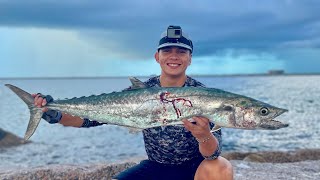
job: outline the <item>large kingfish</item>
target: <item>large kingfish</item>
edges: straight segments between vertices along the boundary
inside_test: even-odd
[[[277,129],[289,126],[273,119],[288,110],[279,108],[257,100],[244,96],[213,88],[193,87],[173,87],[169,88],[151,87],[147,88],[141,81],[135,78],[130,78],[132,84],[132,89],[124,91],[98,95],[93,95],[86,97],[75,98],[62,100],[56,100],[46,104],[46,108],[59,111],[76,116],[89,118],[104,123],[129,127],[138,129],[153,128],[151,127],[183,124],[181,119],[189,119],[195,116],[202,116],[206,117],[216,125],[215,128],[225,127],[230,128],[255,129]],[[26,103],[30,111],[30,119],[24,139],[29,139],[35,131],[43,114],[42,108],[39,108],[34,105],[34,98],[28,93],[19,88],[9,84],[5,84]]]

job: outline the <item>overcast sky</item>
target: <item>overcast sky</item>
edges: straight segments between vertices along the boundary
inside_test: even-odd
[[[181,0],[161,0],[157,1],[141,0],[120,0],[114,1],[92,0],[79,0],[57,1],[51,0],[0,0],[0,77],[47,77],[112,76],[130,76],[160,74],[160,68],[153,58],[161,33],[170,25],[180,25],[184,31],[190,35],[195,47],[192,63],[188,70],[188,74],[227,74],[250,73],[264,73],[271,69],[282,69],[289,73],[320,73],[320,0],[270,0],[266,1],[250,0],[201,0],[197,1]]]

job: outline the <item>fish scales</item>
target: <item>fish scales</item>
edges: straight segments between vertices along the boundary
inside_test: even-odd
[[[188,91],[181,91],[180,89],[172,88],[149,88],[147,89],[142,89],[126,91],[117,93],[113,93],[96,96],[83,97],[76,99],[58,100],[53,103],[50,103],[46,106],[50,109],[58,110],[67,113],[82,117],[86,117],[92,119],[96,119],[101,122],[140,128],[147,128],[167,124],[162,120],[176,124],[183,124],[178,120],[195,115],[200,115],[201,111],[199,104],[202,104],[199,100],[201,96],[205,100],[205,94],[200,95],[200,92],[192,88]],[[167,95],[161,99],[161,93],[171,92]],[[158,117],[158,121],[154,120]]]

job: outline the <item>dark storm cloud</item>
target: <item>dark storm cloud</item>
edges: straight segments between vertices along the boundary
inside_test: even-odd
[[[285,1],[255,1],[251,0],[235,1],[205,1],[191,2],[182,0],[172,1],[100,1],[96,0],[88,1],[42,1],[30,0],[32,1],[2,0],[0,4],[0,26],[19,27],[32,27],[55,28],[76,30],[93,35],[100,40],[109,41],[116,41],[121,44],[120,48],[125,51],[139,51],[142,57],[150,57],[150,52],[154,51],[161,32],[170,24],[181,25],[191,36],[194,42],[196,55],[209,55],[224,49],[250,49],[259,51],[277,48],[289,48],[293,47],[316,48],[320,47],[319,39],[320,15],[319,11],[320,1],[315,0]]]

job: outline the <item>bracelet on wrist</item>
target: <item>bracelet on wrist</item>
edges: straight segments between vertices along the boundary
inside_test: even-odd
[[[197,138],[195,139],[199,142],[197,143],[204,143],[211,139],[211,136],[209,136],[201,140]]]

